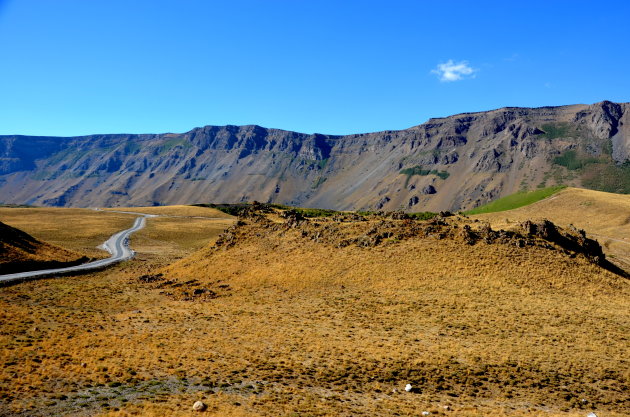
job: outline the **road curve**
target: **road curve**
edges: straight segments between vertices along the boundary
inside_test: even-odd
[[[132,227],[117,233],[110,237],[101,247],[110,253],[111,257],[75,266],[60,268],[0,275],[0,285],[5,285],[38,278],[62,275],[91,270],[100,269],[131,258],[135,255],[134,251],[129,248],[129,236],[133,233],[145,227],[146,222],[146,218],[156,216],[137,213],[142,215],[136,218]]]

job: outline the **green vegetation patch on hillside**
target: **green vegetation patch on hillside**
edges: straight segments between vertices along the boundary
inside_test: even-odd
[[[37,206],[34,206],[22,204],[8,204],[0,203],[0,207],[5,208],[37,208]]]
[[[157,149],[158,154],[161,155],[168,152],[176,147],[180,147],[185,150],[192,147],[191,143],[182,138],[174,138],[164,141]]]
[[[553,159],[553,164],[563,166],[570,170],[577,170],[581,169],[590,164],[599,162],[599,159],[596,158],[578,154],[578,152],[574,150],[568,150],[559,156]]]
[[[35,180],[36,181],[43,181],[52,179],[56,178],[56,177],[52,171],[46,170],[38,170],[40,171],[36,171],[31,175],[31,179]]]
[[[228,204],[208,204],[201,203],[197,204],[192,204],[192,206],[197,207],[206,207],[216,209],[224,213],[234,216],[239,216],[243,211],[243,210],[247,209],[250,205],[246,203]]]
[[[304,166],[308,166],[315,167],[320,170],[324,170],[328,164],[329,160],[329,158],[325,158],[323,159],[302,159],[302,162]],[[291,158],[291,155],[287,157]]]
[[[568,150],[553,159],[553,165],[562,166],[566,168],[570,171],[575,171],[581,177],[583,186],[591,189],[613,193],[630,194],[630,161],[616,165],[605,148],[604,155],[597,157],[589,156],[574,150]]]
[[[399,171],[399,173],[407,176],[405,183],[405,187],[407,186],[409,181],[412,176],[417,175],[422,176],[435,175],[442,179],[447,179],[450,175],[447,171],[439,171],[435,169],[430,170],[428,169],[423,169],[421,165],[417,165],[412,167],[403,169]]]
[[[126,142],[123,148],[125,154],[129,154],[138,152],[142,149],[139,143],[131,141],[127,141],[129,142]]]
[[[311,188],[315,189],[317,188],[324,183],[327,179],[326,177],[321,176],[316,179],[311,187]]]
[[[588,171],[583,174],[583,185],[594,190],[624,194],[630,194],[630,162],[626,161],[625,163],[620,165],[608,164],[595,164],[589,167]]]
[[[50,157],[49,157],[45,165],[50,166],[55,165],[65,161],[69,166],[74,164],[84,157],[91,153],[91,149],[85,149],[71,146],[61,150]],[[104,151],[101,148],[100,151]]]
[[[269,204],[269,206],[275,208],[283,210],[292,210],[307,218],[326,217],[330,217],[334,215],[339,213],[339,211],[332,210],[328,209],[310,208],[306,208],[296,207],[279,204]]]
[[[525,206],[534,203],[550,196],[567,187],[566,186],[560,185],[527,192],[520,192],[501,198],[482,206],[472,209],[464,213],[469,215],[505,211]]]
[[[253,203],[219,204],[195,204],[192,206],[203,207],[208,207],[213,208],[234,216],[238,216],[248,209],[254,207],[264,212],[269,212],[274,211],[271,209],[290,210],[297,212],[303,217],[307,218],[324,217],[329,217],[339,213],[338,211],[328,209],[310,208],[303,208],[290,206],[286,205],[269,203],[269,204],[255,202]]]
[[[413,219],[418,220],[428,220],[433,218],[437,216],[438,214],[439,213],[431,212],[415,212],[413,213],[407,213],[408,216]]]
[[[540,127],[545,132],[541,136],[548,139],[554,139],[563,137],[567,137],[574,133],[574,129],[567,123],[555,123],[551,124],[545,124]]]

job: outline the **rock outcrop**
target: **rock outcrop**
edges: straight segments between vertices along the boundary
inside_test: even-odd
[[[628,277],[627,273],[609,262],[606,258],[601,245],[595,240],[587,237],[586,232],[571,226],[565,229],[548,220],[536,221],[528,220],[506,230],[493,230],[489,224],[447,212],[434,213],[425,220],[418,220],[412,215],[400,211],[392,212],[341,214],[317,217],[309,217],[300,209],[275,209],[270,205],[260,204],[239,208],[239,220],[219,237],[213,249],[218,251],[227,250],[245,241],[258,238],[263,235],[276,236],[277,240],[289,233],[294,233],[297,238],[338,248],[353,246],[364,248],[395,244],[410,239],[451,240],[463,245],[505,245],[518,248],[537,247],[558,252],[570,258],[582,257],[589,262],[600,266],[624,277]],[[268,213],[274,213],[284,221],[270,220]]]

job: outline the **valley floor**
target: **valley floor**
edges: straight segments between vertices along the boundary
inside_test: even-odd
[[[600,416],[618,417],[630,414],[628,395],[630,372],[627,351],[630,324],[628,280],[590,263],[580,255],[571,257],[559,250],[480,242],[470,245],[448,238],[398,238],[393,234],[377,245],[332,245],[347,234],[403,230],[407,223],[374,221],[340,224],[325,220],[297,225],[275,217],[268,225],[254,216],[220,237],[220,247],[208,246],[233,219],[201,219],[189,213],[153,221],[131,241],[139,256],[109,270],[81,276],[31,282],[0,289],[0,416],[84,415],[113,416],[190,416],[193,402],[200,399],[208,405],[207,416],[275,415],[298,416],[410,415],[505,416],[584,416],[593,409]],[[403,391],[408,382],[415,387],[412,393]]]

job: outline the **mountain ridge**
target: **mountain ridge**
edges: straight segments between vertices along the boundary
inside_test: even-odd
[[[590,105],[548,106],[536,108],[510,107],[430,119],[425,123],[405,129],[346,135],[310,134],[252,125],[202,126],[183,133],[147,134],[105,134],[65,137],[10,135],[0,136],[0,203],[60,206],[106,206],[178,204],[182,203],[259,201],[337,209],[404,210],[414,211],[467,209],[519,190],[557,184],[626,192],[624,161],[630,161],[630,103],[603,102]],[[621,178],[623,183],[615,184],[614,178]]]

